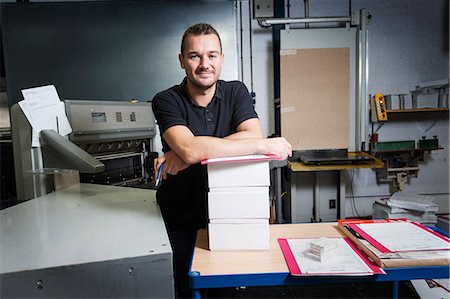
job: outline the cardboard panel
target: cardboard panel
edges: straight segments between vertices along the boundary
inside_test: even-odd
[[[333,149],[349,149],[349,110],[350,94],[349,90],[350,70],[350,48],[318,48],[316,49],[302,49],[282,50],[280,54],[281,66],[281,110],[281,133],[292,145],[294,150]]]

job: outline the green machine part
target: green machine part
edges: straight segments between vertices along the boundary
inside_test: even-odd
[[[426,138],[424,135],[421,140],[418,141],[418,147],[421,149],[436,149],[439,147],[439,143],[436,134],[433,139],[426,139]]]
[[[375,151],[382,151],[403,150],[414,150],[415,148],[415,144],[416,144],[415,140],[407,140],[403,141],[397,141],[379,142],[375,143],[375,148],[374,146]]]

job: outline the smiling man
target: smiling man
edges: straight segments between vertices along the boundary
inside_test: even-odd
[[[284,138],[263,138],[262,130],[249,93],[244,84],[238,81],[227,82],[219,79],[224,61],[220,36],[211,25],[201,23],[189,27],[183,35],[179,57],[180,67],[185,70],[186,76],[183,82],[157,94],[152,101],[152,106],[160,131],[164,155],[158,159],[157,168],[162,164],[162,183],[157,192],[157,200],[166,224],[174,255],[175,280],[177,297],[190,297],[188,272],[196,237],[197,229],[206,227],[207,221],[207,180],[206,167],[200,164],[201,159],[251,154],[275,154],[284,159],[291,155],[292,147]]]

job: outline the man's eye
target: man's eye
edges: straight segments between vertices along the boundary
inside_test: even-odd
[[[198,59],[199,58],[198,55],[193,55],[189,56],[189,59]]]
[[[219,56],[217,55],[210,55],[209,58],[211,59],[215,59]]]

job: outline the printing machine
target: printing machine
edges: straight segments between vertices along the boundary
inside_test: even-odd
[[[170,298],[174,297],[172,261],[172,252],[165,226],[155,196],[155,190],[122,186],[145,180],[144,162],[148,155],[155,132],[155,127],[150,104],[83,101],[66,101],[66,111],[73,130],[68,140],[53,130],[43,130],[40,134],[40,147],[31,147],[32,129],[20,107],[16,104],[11,109],[11,119],[18,198],[20,203],[2,210],[0,214],[0,297],[41,298]],[[112,186],[105,183],[120,185]]]

